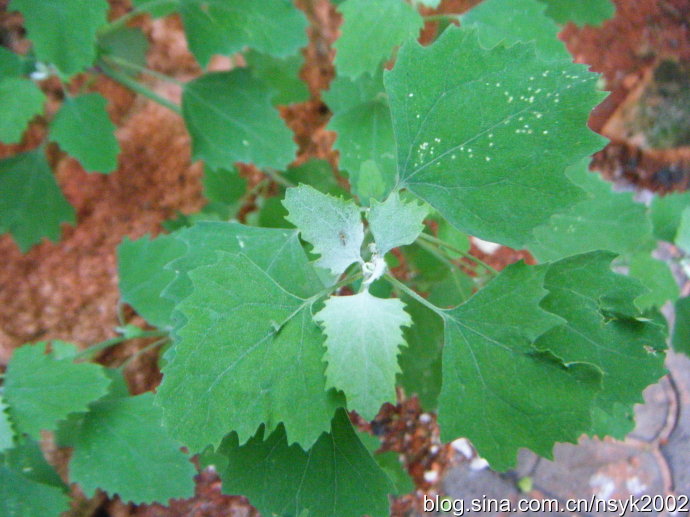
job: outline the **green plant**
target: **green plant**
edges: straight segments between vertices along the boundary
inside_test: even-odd
[[[54,431],[58,445],[73,448],[68,477],[90,496],[97,489],[139,504],[192,495],[194,470],[188,456],[198,454],[201,465],[215,465],[226,493],[244,493],[263,514],[333,516],[386,515],[394,483],[369,451],[373,448],[351,424],[346,410],[372,420],[384,402],[396,403],[396,385],[419,395],[426,408],[437,411],[444,441],[466,436],[495,469],[510,469],[521,446],[548,457],[556,441],[576,441],[581,434],[624,436],[632,427],[632,409],[644,388],[664,375],[665,326],[656,308],[678,295],[662,263],[648,267],[655,241],[648,211],[588,172],[585,160],[605,142],[586,127],[588,114],[604,95],[596,89],[597,76],[572,62],[556,36],[558,28],[537,0],[486,0],[424,48],[414,40],[424,20],[413,6],[398,0],[347,0],[339,4],[344,20],[336,58],[338,76],[323,97],[333,114],[328,127],[336,132],[341,171],[349,176],[349,193],[322,161],[288,169],[297,148],[273,104],[304,100],[305,90],[296,79],[301,60],[294,55],[306,42],[304,15],[285,0],[139,0],[130,14],[105,25],[106,2],[13,0],[10,6],[23,12],[36,59],[3,54],[0,102],[19,107],[1,133],[17,140],[26,124],[40,109],[41,91],[20,73],[45,66],[67,81],[77,72],[103,73],[182,114],[192,137],[193,156],[206,164],[205,188],[210,202],[203,213],[170,223],[171,234],[121,243],[118,260],[122,298],[158,331],[122,326],[120,336],[81,351],[63,342],[28,344],[15,352],[4,376],[0,413],[0,506],[7,515],[53,515],[66,507],[65,486],[43,459],[37,444],[41,431]],[[141,36],[125,26],[128,19],[145,12],[157,17],[180,12],[191,50],[203,67],[215,53],[232,54],[250,47],[248,67],[206,74],[184,85],[181,108],[145,89],[131,72],[152,73],[141,64]],[[27,195],[0,199],[0,226],[26,249],[73,216],[53,181],[40,149],[0,162],[0,184]],[[114,145],[102,98],[85,92],[66,101],[49,124],[49,137],[93,171],[114,169]],[[167,346],[162,356],[163,381],[156,393],[130,397],[120,372],[88,362],[99,350],[142,336],[160,338],[150,346]],[[541,264],[516,263],[499,272],[470,254],[468,235],[531,251]],[[260,195],[260,210],[244,224],[230,222],[243,202],[246,185],[235,168],[236,162],[252,162],[266,173],[252,194],[271,182],[279,186],[279,199]],[[55,201],[49,218],[30,210],[39,194]],[[64,51],[56,52],[66,25],[79,32]],[[83,141],[76,120],[84,120],[98,140]],[[556,20],[572,2],[550,2]],[[630,268],[631,277],[612,271],[613,262]],[[389,267],[404,262],[405,275],[392,275]],[[65,21],[43,26],[49,11]],[[26,169],[38,177],[37,183],[22,180]],[[383,68],[399,45],[391,71]]]

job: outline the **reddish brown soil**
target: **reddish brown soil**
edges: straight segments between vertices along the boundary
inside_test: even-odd
[[[163,108],[141,99],[109,80],[99,79],[95,88],[108,98],[111,117],[119,127],[117,135],[122,147],[118,171],[108,176],[85,173],[78,164],[51,147],[48,154],[64,193],[77,210],[78,226],[65,226],[60,243],[44,242],[23,256],[9,236],[0,236],[0,368],[7,363],[13,349],[25,342],[61,338],[84,346],[114,336],[118,297],[115,249],[124,236],[134,237],[159,233],[161,222],[180,212],[191,213],[203,206],[200,164],[190,163],[189,139],[181,119]],[[601,132],[660,59],[669,58],[690,61],[690,0],[617,0],[617,17],[598,28],[567,27],[561,35],[577,60],[604,74],[610,97],[592,114],[591,127]],[[311,43],[304,52],[308,62],[301,74],[309,85],[313,99],[280,111],[294,132],[300,149],[297,164],[313,157],[327,159],[335,168],[338,154],[332,150],[334,134],[324,129],[330,115],[320,99],[320,91],[327,88],[333,74],[331,45],[338,35],[339,17],[327,0],[317,0],[309,10]],[[384,408],[372,427],[383,436],[383,449],[400,451],[418,487],[433,489],[423,478],[427,470],[442,472],[448,460],[448,448],[439,448],[436,421],[420,422],[421,410],[414,399]],[[626,140],[617,140],[596,156],[595,165],[612,177],[624,177],[638,185],[664,190],[688,183],[682,152],[641,150]],[[200,476],[195,499],[174,503],[169,509],[153,506],[135,508],[116,503],[78,500],[74,514],[93,515],[97,508],[117,516],[254,515],[244,499],[220,496],[218,479],[208,472]],[[150,67],[186,80],[201,72],[186,47],[179,19],[137,20],[153,42],[148,58]],[[154,354],[140,358],[127,369],[133,392],[152,388],[159,380]],[[7,0],[0,0],[0,26],[3,30],[3,42],[22,52],[28,48],[21,27],[21,16],[6,13]],[[0,146],[0,158],[34,147],[43,139],[45,121],[37,120],[20,146]],[[486,257],[476,249],[472,251],[498,269],[521,258],[531,260],[527,254],[504,248]],[[444,0],[438,12],[461,13],[479,0]],[[102,356],[102,361],[115,365],[142,344],[133,343]],[[50,97],[49,112],[58,106],[60,94],[58,86],[47,80],[43,87]],[[404,515],[418,503],[413,496],[395,502],[396,515]],[[180,90],[166,84],[150,83],[156,91],[175,100]],[[126,11],[127,0],[111,0],[113,18]],[[435,24],[427,24],[422,39],[427,42],[433,38]],[[681,171],[669,180],[660,171],[675,167]],[[258,171],[247,168],[242,171],[255,180]],[[228,67],[228,60],[218,59],[213,67]],[[313,3],[298,0],[304,10]]]
[[[612,143],[594,157],[593,168],[601,170],[610,178],[622,178],[641,187],[663,192],[687,187],[690,170],[689,151],[681,149],[662,150],[642,149],[615,131],[607,131],[606,128],[618,126],[616,118],[624,115],[619,108],[627,101],[633,101],[636,92],[651,75],[652,70],[665,59],[690,63],[690,0],[615,0],[617,11],[615,18],[605,22],[602,27],[578,28],[572,25],[568,26],[561,35],[577,62],[589,64],[594,71],[602,73],[606,81],[606,89],[612,93],[593,113],[589,123],[592,129],[612,139]]]

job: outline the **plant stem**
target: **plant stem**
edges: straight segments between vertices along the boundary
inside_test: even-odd
[[[458,20],[461,15],[455,14],[438,14],[425,16],[423,18],[425,22],[430,22],[448,20]]]
[[[441,247],[458,254],[468,259],[485,268],[491,275],[497,275],[499,272],[487,263],[475,256],[469,253],[459,249],[434,236],[422,232],[419,237],[420,240],[434,244],[439,247]]]
[[[98,32],[99,36],[116,30],[124,26],[126,23],[140,15],[147,13],[149,9],[158,5],[162,5],[166,3],[170,3],[170,0],[152,0],[145,5],[145,9],[143,5],[135,8],[126,14],[101,28]]]
[[[77,359],[87,358],[96,353],[129,340],[134,339],[152,337],[159,337],[168,336],[167,332],[159,331],[145,331],[134,337],[121,336],[109,339],[93,345],[81,351],[73,357]]]
[[[122,363],[118,368],[120,370],[124,370],[134,359],[143,354],[154,348],[164,344],[169,341],[169,337],[166,336],[154,342],[135,352]]]
[[[105,74],[123,85],[163,106],[180,115],[182,114],[180,106],[162,97],[132,78],[111,68],[101,61],[100,66]]]
[[[297,186],[293,182],[282,176],[277,170],[270,168],[266,168],[261,171],[266,175],[273,181],[287,188],[291,188]]]
[[[145,67],[114,56],[107,56],[102,58],[106,62],[141,73],[148,75],[157,79],[175,84],[184,88],[185,83],[170,76]]]
[[[384,276],[387,281],[394,287],[405,293],[426,307],[438,314],[442,316],[444,315],[444,309],[439,308],[417,293],[402,282],[395,278],[390,272],[386,272]]]

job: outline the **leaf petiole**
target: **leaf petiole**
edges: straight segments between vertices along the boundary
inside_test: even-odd
[[[183,87],[185,83],[170,76],[151,69],[114,56],[106,56],[101,59],[107,62],[124,68],[128,68],[133,71],[147,75],[163,81],[172,83],[177,85]]]
[[[127,13],[112,22],[101,27],[97,33],[101,36],[119,29],[125,25],[126,23],[139,16],[148,13],[151,8],[171,2],[169,0],[152,0],[144,5],[136,7]]]
[[[94,354],[101,351],[129,340],[134,339],[152,337],[167,337],[169,333],[162,331],[143,331],[135,337],[121,336],[113,338],[97,343],[86,348],[75,355],[74,359],[90,358]]]
[[[444,248],[452,252],[460,255],[467,259],[472,261],[486,269],[491,275],[497,275],[498,271],[484,261],[473,255],[457,248],[434,236],[424,233],[420,233],[419,239],[435,245],[441,248]]]
[[[104,74],[118,82],[140,94],[169,109],[179,115],[183,114],[182,113],[180,106],[162,97],[134,79],[125,74],[115,70],[110,67],[105,63],[102,60],[99,65]]]
[[[438,314],[444,317],[444,310],[438,307],[426,299],[410,288],[402,282],[395,278],[391,273],[387,272],[384,277],[392,286],[398,289],[411,297],[426,307]]]

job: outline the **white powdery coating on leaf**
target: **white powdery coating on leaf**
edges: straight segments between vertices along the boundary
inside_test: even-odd
[[[352,296],[334,296],[327,300],[323,309],[313,319],[324,327],[327,351],[324,357],[328,364],[326,369],[327,385],[342,390],[348,399],[348,408],[359,412],[364,418],[373,419],[383,403],[395,401],[395,377],[400,370],[397,358],[400,346],[405,344],[401,327],[410,326],[412,322],[408,313],[404,311],[404,304],[398,299],[383,299],[375,297],[365,291]]]

